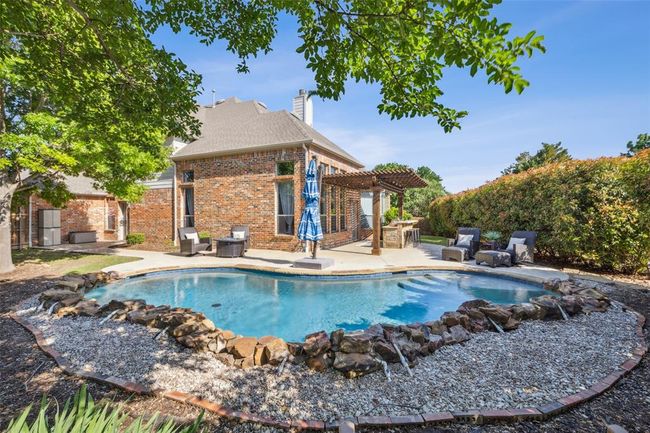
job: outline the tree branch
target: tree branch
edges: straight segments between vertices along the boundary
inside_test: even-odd
[[[405,92],[406,86],[401,81],[394,69],[394,63],[389,60],[385,55],[383,51],[367,38],[356,30],[349,21],[342,17],[342,21],[345,27],[354,35],[363,41],[380,56],[381,59],[387,68],[393,80],[402,90],[406,99],[411,103],[415,105],[415,102]],[[339,14],[339,12],[328,5],[319,0],[316,0],[316,4],[320,5],[332,13]]]
[[[115,57],[113,52],[106,42],[103,36],[95,24],[92,18],[72,0],[66,0],[66,3],[76,12],[80,15],[88,27],[92,30],[105,54],[118,70],[125,76],[129,83],[133,83],[133,81],[129,74],[124,70]]]
[[[7,34],[11,36],[17,36],[38,37],[45,38],[53,36],[62,35],[59,33],[42,33],[26,32],[12,31],[4,29],[0,29],[2,33]]]

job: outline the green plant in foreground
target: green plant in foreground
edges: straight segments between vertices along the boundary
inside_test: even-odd
[[[48,416],[49,403],[44,397],[35,419],[31,423],[27,420],[32,408],[31,404],[18,417],[10,421],[3,433],[116,433],[120,432],[129,433],[194,433],[199,431],[203,413],[192,424],[185,426],[180,426],[171,421],[159,423],[156,415],[146,422],[140,416],[128,425],[126,423],[128,416],[121,408],[112,408],[108,405],[96,405],[92,397],[87,391],[86,384],[72,398],[67,401],[61,411],[58,406],[53,416]]]
[[[144,233],[129,233],[126,237],[127,244],[130,245],[142,244],[145,240],[145,236]]]

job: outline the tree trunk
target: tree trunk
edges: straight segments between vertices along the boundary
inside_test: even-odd
[[[0,177],[0,274],[10,272],[14,270],[11,251],[11,204],[13,196],[18,186],[18,183],[10,183]]]

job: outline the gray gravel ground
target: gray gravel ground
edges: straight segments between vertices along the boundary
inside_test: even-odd
[[[345,379],[336,372],[314,373],[302,366],[288,366],[280,377],[272,366],[244,370],[225,366],[208,354],[195,353],[165,339],[154,341],[155,330],[123,322],[110,321],[101,326],[96,318],[57,318],[43,314],[30,316],[30,320],[42,330],[49,342],[75,366],[132,380],[152,386],[189,392],[233,407],[278,418],[305,418],[328,419],[369,414],[411,414],[421,412],[536,405],[585,389],[612,371],[628,356],[637,342],[634,332],[635,317],[615,307],[608,312],[575,317],[568,321],[542,322],[525,322],[518,330],[501,335],[494,333],[477,333],[469,343],[444,347],[431,356],[421,359],[411,379],[400,366],[391,365],[394,380],[389,384],[381,372],[353,380]]]

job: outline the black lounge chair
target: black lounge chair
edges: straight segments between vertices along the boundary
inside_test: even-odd
[[[202,251],[207,251],[211,250],[212,244],[212,237],[200,237],[194,227],[184,227],[178,229],[178,234],[180,242],[180,250],[181,254],[194,255]],[[193,239],[187,237],[188,234],[196,234],[197,242]]]
[[[448,239],[448,246],[442,248],[442,256],[443,260],[451,260],[463,261],[470,258],[474,258],[476,252],[479,251],[480,246],[481,230],[477,228],[460,227],[457,231],[457,236],[453,239]],[[472,235],[469,245],[458,245],[459,235]]]
[[[537,233],[533,231],[516,231],[512,233],[511,238],[525,239],[524,244],[513,244],[511,248],[505,247],[498,251],[504,251],[509,253],[513,264],[524,263],[534,263],[534,256]]]

